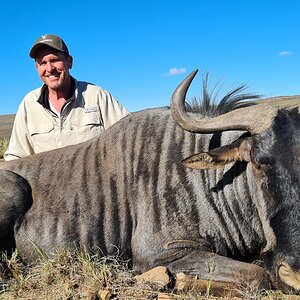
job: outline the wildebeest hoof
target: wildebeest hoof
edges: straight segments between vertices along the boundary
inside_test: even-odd
[[[293,269],[285,262],[284,262],[279,266],[278,273],[278,274],[280,278],[284,283],[293,288],[297,290],[299,290],[300,288],[300,272]]]

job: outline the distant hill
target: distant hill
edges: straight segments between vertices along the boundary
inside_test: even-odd
[[[9,138],[11,134],[13,124],[15,116],[15,114],[10,114],[6,115],[0,115],[0,139],[4,138],[5,137]]]
[[[9,138],[11,134],[13,124],[15,116],[15,114],[9,114],[5,115],[0,115],[0,139],[4,138],[5,137]],[[299,107],[300,105],[300,95],[295,95],[293,96],[281,96],[269,98],[266,98],[261,100],[257,100],[257,102],[269,102],[277,104],[279,107],[288,101],[291,105],[291,106],[295,106]]]
[[[287,106],[292,108],[295,107],[300,107],[300,95],[295,95],[293,96],[280,96],[262,99],[261,100],[257,100],[257,102],[261,102],[274,104],[278,107],[287,107]]]

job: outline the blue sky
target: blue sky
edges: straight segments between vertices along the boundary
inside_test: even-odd
[[[33,60],[29,58],[28,53],[35,40],[42,34],[53,33],[62,36],[74,58],[74,63],[71,74],[78,79],[94,83],[109,91],[130,111],[168,105],[172,92],[188,73],[198,68],[201,72],[195,79],[189,96],[200,94],[201,74],[209,71],[212,85],[221,79],[224,91],[246,83],[250,92],[261,94],[265,96],[293,95],[300,94],[300,23],[299,19],[300,1],[236,0],[188,0],[184,1],[172,0],[168,1],[160,0],[139,1],[135,0],[53,1],[29,1],[3,0],[1,4],[0,16],[1,56],[1,97],[0,114],[15,113],[20,102],[26,93],[40,86],[41,82],[35,69]]]

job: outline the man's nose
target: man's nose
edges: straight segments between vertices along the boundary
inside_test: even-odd
[[[48,71],[49,73],[49,71],[53,70],[53,66],[52,62],[47,62],[46,65],[46,71]]]

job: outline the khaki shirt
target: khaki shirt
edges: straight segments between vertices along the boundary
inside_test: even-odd
[[[122,118],[129,114],[127,110],[118,102],[115,100],[111,94],[97,86],[84,82],[74,80],[75,82],[75,92],[72,98],[64,107],[59,117],[52,111],[40,102],[42,87],[35,90],[27,94],[19,106],[15,119],[9,145],[4,155],[4,160],[11,160],[46,151],[82,142],[92,138],[108,128]]]

